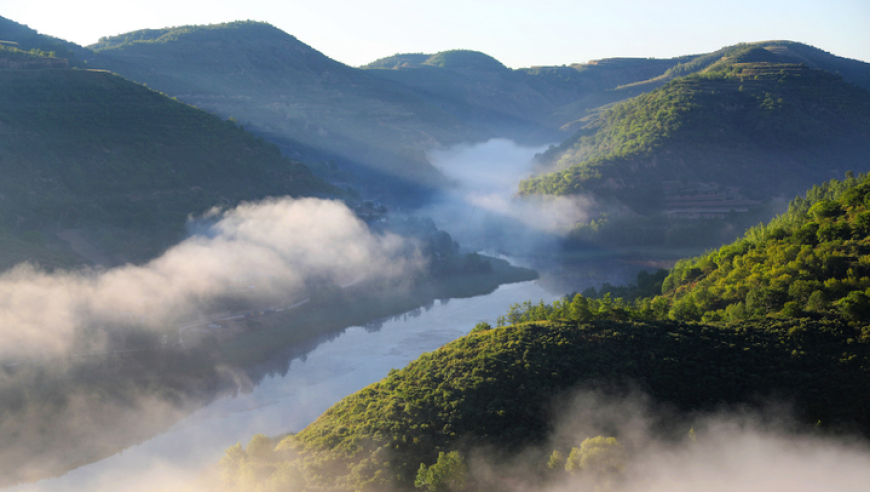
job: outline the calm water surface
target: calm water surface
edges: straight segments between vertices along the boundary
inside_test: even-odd
[[[385,377],[390,369],[403,367],[422,353],[433,350],[467,333],[477,322],[486,321],[494,325],[497,317],[505,313],[510,304],[527,300],[551,302],[560,296],[546,292],[536,281],[502,286],[487,296],[435,302],[432,306],[384,321],[381,326],[351,327],[334,338],[319,345],[301,358],[275,363],[280,369],[274,374],[263,377],[261,382],[248,393],[219,399],[181,421],[165,433],[99,462],[76,469],[58,478],[8,489],[15,492],[112,491],[166,490],[187,481],[204,467],[219,460],[226,448],[238,442],[246,443],[255,433],[271,435],[300,430],[341,398]]]

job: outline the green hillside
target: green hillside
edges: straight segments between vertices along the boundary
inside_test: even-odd
[[[771,315],[790,316],[835,317],[852,323],[865,324],[870,318],[870,177],[865,174],[840,181],[833,180],[808,191],[805,198],[798,198],[791,203],[787,212],[769,223],[752,228],[740,240],[697,258],[679,261],[663,284],[663,292],[671,302],[671,316],[678,318],[734,321]]]
[[[4,177],[0,185],[0,237],[4,242],[3,268],[28,258],[52,266],[94,261],[71,251],[69,239],[101,253],[109,263],[140,260],[152,256],[182,237],[188,215],[202,213],[210,207],[274,195],[308,195],[332,192],[332,188],[313,176],[304,165],[282,157],[277,147],[226,121],[117,76],[101,71],[43,69],[39,70],[0,70],[0,89],[7,97],[0,99],[0,169]]]
[[[750,61],[769,52],[755,48],[730,61],[717,63],[698,74],[677,79],[656,90],[612,107],[575,136],[543,155],[543,165],[554,171],[524,180],[520,185],[521,194],[592,195],[611,220],[640,215],[658,220],[675,219],[727,218],[740,225],[741,216],[728,211],[751,211],[773,197],[794,196],[812,184],[838,176],[851,169],[866,170],[870,139],[870,93],[833,74],[801,65]],[[616,240],[656,242],[652,236]],[[680,222],[660,223],[662,230]],[[697,229],[705,226],[703,219],[692,224]]]
[[[658,403],[672,406],[683,412],[715,410],[774,395],[793,399],[802,422],[833,426],[858,423],[867,433],[870,399],[864,389],[870,381],[870,338],[852,338],[851,330],[837,323],[800,320],[754,322],[731,328],[672,322],[626,322],[600,321],[581,323],[566,320],[523,324],[476,332],[449,344],[336,404],[305,430],[280,442],[276,451],[259,454],[250,445],[247,452],[231,447],[220,466],[227,490],[247,490],[258,484],[274,488],[302,482],[312,489],[341,490],[377,490],[391,486],[410,491],[421,463],[432,465],[440,452],[458,450],[469,456],[473,449],[486,448],[506,459],[519,450],[545,445],[555,418],[554,398],[577,387],[616,392],[632,387],[645,391]],[[542,469],[548,452],[537,452]],[[524,460],[534,459],[535,453],[525,452]]]
[[[580,134],[549,153],[559,171],[525,181],[521,186],[522,192],[562,195],[589,192],[614,196],[630,203],[627,195],[642,191],[664,198],[664,181],[716,182],[723,186],[738,186],[754,197],[794,190],[795,185],[827,180],[835,170],[840,175],[850,167],[862,163],[870,133],[870,94],[829,73],[797,65],[751,63],[719,64],[706,73],[676,80],[659,89],[616,106],[604,113],[596,127]],[[648,207],[656,202],[639,202],[639,206]]]
[[[489,137],[505,137],[538,144],[563,138],[558,126],[546,121],[552,110],[577,98],[574,93],[538,80],[520,71],[511,70],[495,59],[483,53],[467,50],[451,50],[430,55],[416,54],[400,54],[375,61],[363,67],[365,72],[375,78],[401,87],[427,103],[453,115],[458,119],[484,129]]]
[[[581,309],[580,319],[606,318],[611,319],[702,321],[738,324],[746,320],[804,318],[815,320],[829,320],[851,326],[858,336],[870,336],[870,218],[870,176],[847,173],[846,180],[834,180],[814,187],[790,203],[788,211],[767,223],[752,227],[738,240],[694,258],[680,260],[667,275],[639,275],[637,284],[623,288],[603,287],[600,292],[590,292],[592,299],[580,295],[549,306],[515,305],[501,323],[556,319]],[[656,289],[662,294],[645,297]],[[626,299],[613,297],[626,294]]]
[[[847,83],[870,86],[869,64],[840,58],[808,46],[786,41],[734,45],[710,54],[684,56],[667,60],[616,58],[566,66],[511,70],[484,53],[457,49],[434,54],[399,54],[372,62],[361,69],[344,66],[267,23],[249,22],[144,30],[106,38],[91,47],[95,52],[87,61],[90,66],[105,68],[225,117],[235,117],[248,128],[279,144],[289,156],[307,161],[335,162],[317,169],[337,181],[347,181],[383,198],[412,202],[426,196],[420,192],[446,184],[444,179],[429,163],[424,152],[434,148],[501,137],[536,144],[561,140],[565,134],[586,126],[607,105],[635,97],[685,75],[708,74],[724,62],[741,64],[762,62],[795,65],[840,74]],[[579,139],[570,139],[548,156],[560,171],[585,161],[591,152],[598,157],[630,149],[617,140],[605,148],[575,148]],[[691,149],[673,159],[683,162],[731,149],[733,142],[725,140],[725,148]],[[801,175],[797,190],[833,174]],[[764,89],[776,100],[790,101],[776,86]],[[724,152],[719,160],[744,160],[744,154]],[[725,101],[721,105],[759,105],[753,101]],[[553,184],[533,186],[535,192],[552,192]],[[638,134],[640,148],[656,136]],[[611,112],[596,124],[614,126]],[[748,167],[772,157],[756,155]],[[791,155],[779,167],[794,167]],[[740,84],[760,90],[753,81]],[[808,133],[814,121],[803,121]],[[747,58],[746,51],[754,51],[756,56]],[[778,117],[791,121],[789,113]]]
[[[470,334],[420,358],[382,380],[340,401],[300,433],[275,441],[256,435],[247,448],[231,447],[217,469],[225,490],[278,489],[292,484],[318,490],[411,490],[416,482],[435,479],[426,472],[432,465],[462,482],[462,458],[483,449],[496,460],[522,464],[541,473],[524,479],[537,486],[550,475],[546,472],[555,420],[565,395],[579,389],[619,395],[638,390],[650,397],[653,408],[666,408],[668,417],[656,430],[666,437],[688,432],[683,417],[731,409],[761,408],[768,401],[791,404],[798,423],[826,432],[869,436],[870,428],[870,284],[870,228],[870,177],[864,175],[817,186],[791,204],[790,211],[766,225],[750,229],[741,240],[695,259],[681,261],[664,281],[664,295],[630,302],[605,295],[598,299],[575,295],[549,305],[528,302],[512,306],[495,328],[480,323]],[[631,432],[622,437],[614,426],[612,434],[631,448]],[[489,490],[486,482],[467,484],[470,490]]]

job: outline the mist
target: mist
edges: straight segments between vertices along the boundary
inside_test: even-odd
[[[622,398],[606,397],[594,392],[583,392],[556,419],[553,433],[544,447],[525,450],[507,465],[501,459],[497,464],[485,450],[469,452],[471,481],[483,489],[524,492],[603,491],[623,492],[742,491],[746,492],[849,491],[866,490],[870,479],[870,445],[856,437],[828,435],[797,424],[786,407],[775,405],[759,410],[732,409],[705,415],[686,416],[652,405],[646,397],[635,395]],[[598,436],[615,437],[617,445],[608,450],[599,449],[596,457],[592,452],[585,467],[566,472],[563,464],[542,473],[552,450],[558,450],[567,458],[572,447],[580,447],[584,440]]]
[[[144,265],[128,265],[106,270],[89,270],[48,273],[25,263],[0,275],[0,357],[16,359],[56,355],[72,349],[86,339],[88,351],[101,347],[97,327],[108,325],[129,325],[162,330],[193,319],[229,300],[241,300],[248,303],[289,302],[303,298],[310,283],[344,285],[365,279],[398,277],[420,267],[421,260],[413,245],[394,235],[375,235],[341,202],[316,199],[271,199],[256,203],[244,203],[231,210],[213,210],[197,220],[199,232]]]
[[[453,186],[439,195],[432,203],[415,213],[432,217],[440,227],[445,229],[463,245],[471,249],[520,256],[537,253],[555,244],[558,238],[579,222],[587,222],[594,207],[591,198],[581,196],[563,197],[538,197],[520,198],[516,196],[519,181],[532,175],[535,155],[544,151],[546,147],[525,147],[505,139],[493,139],[484,143],[469,145],[465,144],[431,152],[428,157],[435,167],[452,180]]]

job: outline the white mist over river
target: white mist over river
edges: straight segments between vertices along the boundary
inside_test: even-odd
[[[541,250],[553,247],[558,237],[579,222],[588,220],[592,201],[584,196],[517,198],[519,182],[532,175],[535,167],[535,155],[546,151],[546,146],[531,147],[522,146],[505,139],[493,139],[486,142],[472,145],[461,145],[430,153],[429,157],[435,167],[454,182],[454,186],[441,194],[429,205],[416,212],[417,215],[433,217],[438,225],[446,230],[464,246],[478,250],[496,250],[514,256],[540,254]]]
[[[226,448],[238,442],[246,443],[256,433],[270,435],[299,431],[341,398],[385,377],[391,368],[402,368],[420,355],[466,334],[477,322],[486,321],[494,325],[497,317],[505,313],[510,304],[530,300],[551,302],[560,296],[545,291],[536,281],[501,286],[491,294],[472,298],[437,301],[428,309],[423,308],[385,321],[379,329],[352,327],[318,346],[304,357],[292,360],[286,375],[268,376],[249,393],[218,400],[181,421],[167,432],[101,461],[74,470],[61,477],[7,489],[15,492],[104,491],[121,492],[125,491],[170,490],[194,478],[202,468],[219,460]]]

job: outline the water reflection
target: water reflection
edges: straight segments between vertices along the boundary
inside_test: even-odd
[[[502,286],[489,295],[429,304],[412,312],[380,320],[363,327],[352,327],[282,351],[270,360],[246,369],[234,397],[220,398],[181,421],[163,434],[101,461],[74,470],[61,477],[11,489],[16,492],[101,491],[167,490],[189,479],[205,466],[217,461],[226,448],[238,442],[245,442],[256,433],[274,435],[300,430],[341,398],[383,378],[393,368],[401,368],[424,352],[433,350],[465,334],[479,321],[494,323],[510,304],[531,299],[552,302],[557,296],[546,291],[536,281]],[[160,483],[149,482],[150,478],[160,476]]]

